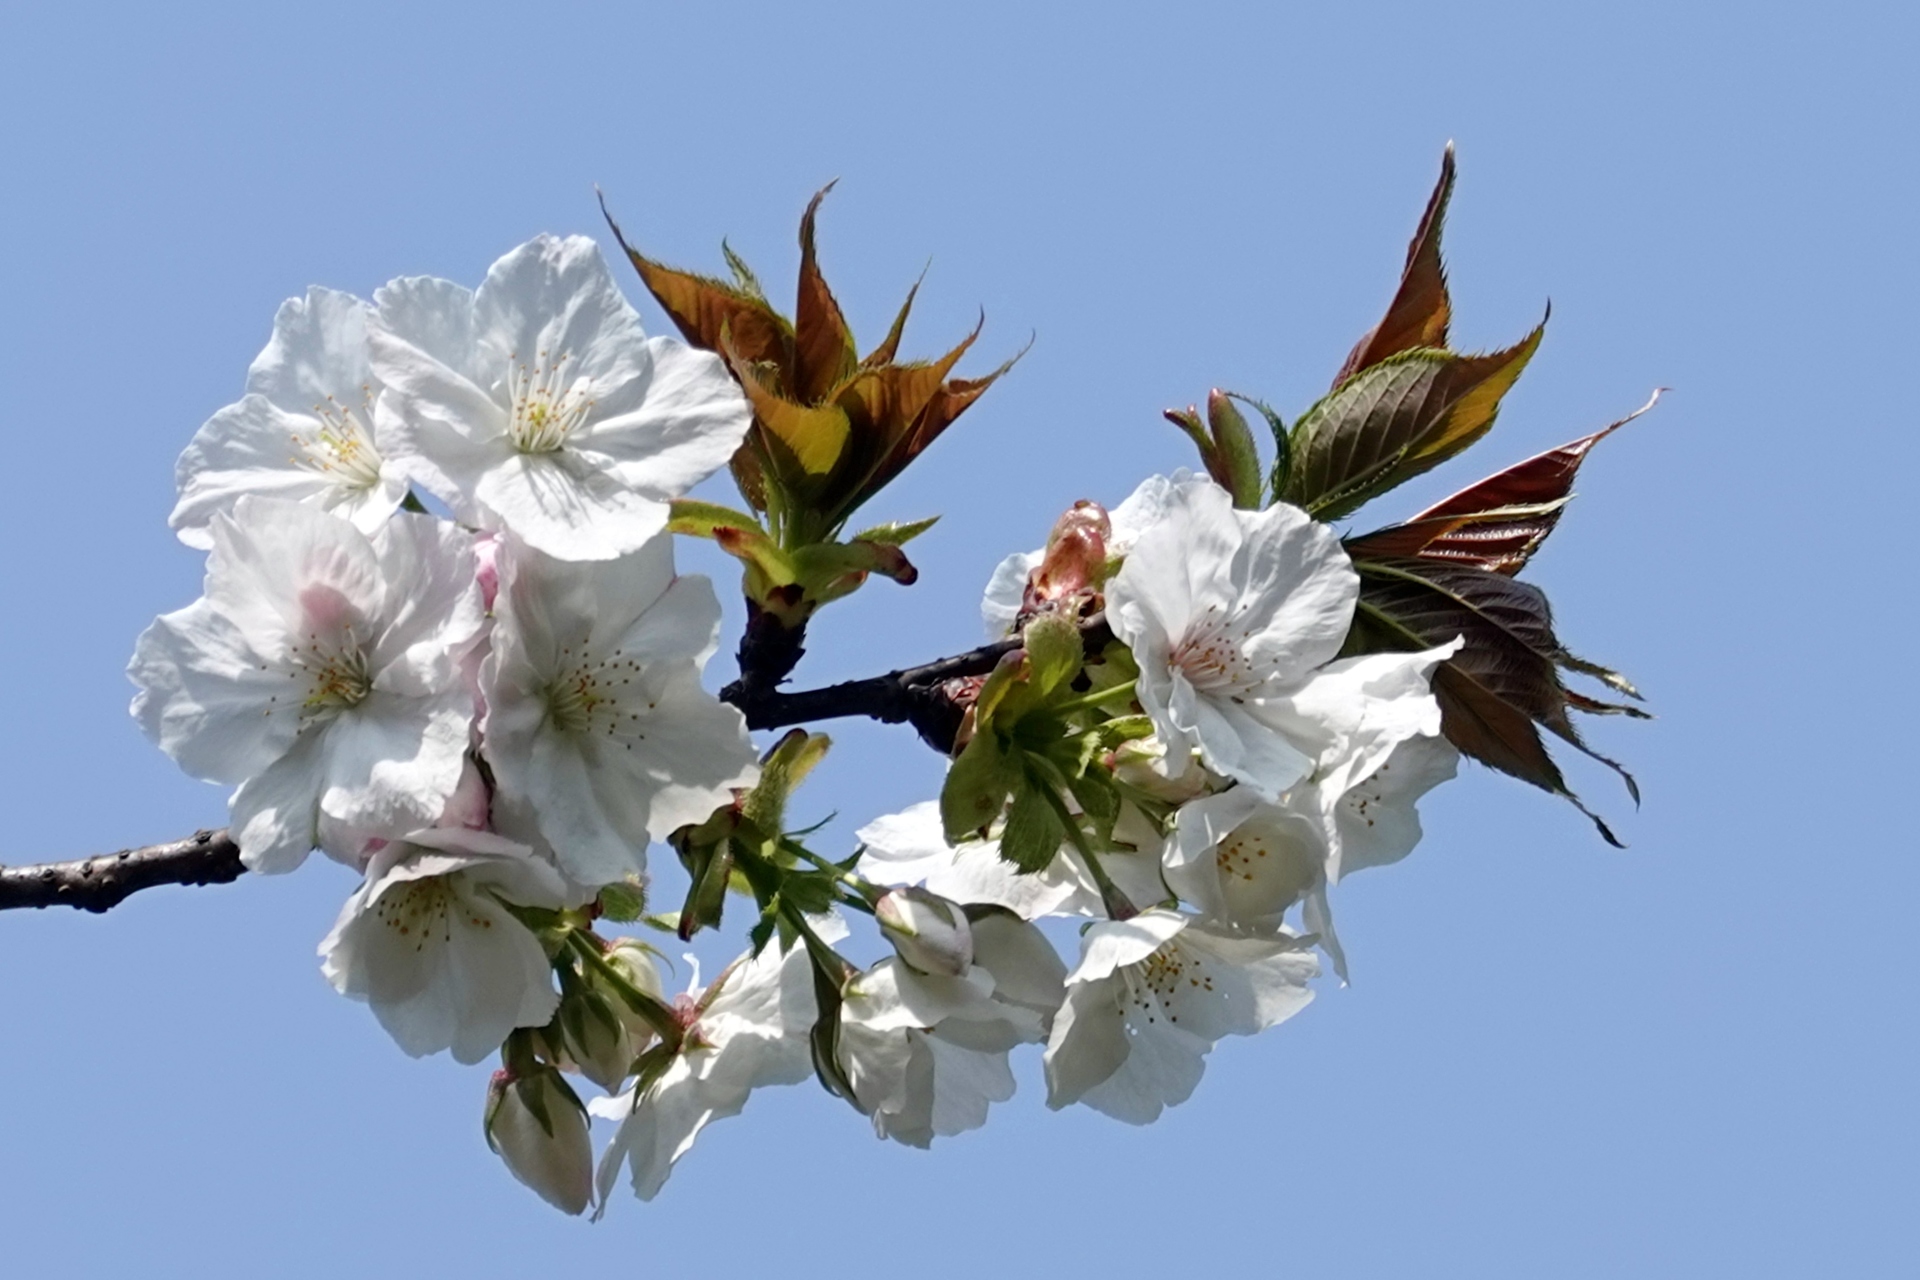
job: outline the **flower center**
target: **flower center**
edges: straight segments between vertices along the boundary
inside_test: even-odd
[[[304,672],[309,688],[302,704],[302,717],[320,717],[355,707],[370,695],[373,684],[367,657],[348,630],[345,636],[346,643],[337,646],[324,643],[311,633],[306,644],[295,648],[293,658],[297,676]]]
[[[1182,947],[1177,939],[1164,945],[1142,961],[1122,968],[1129,1001],[1152,1023],[1164,1015],[1170,1023],[1178,1023],[1177,1003],[1186,987],[1205,992],[1213,992],[1213,980],[1199,960]]]
[[[570,434],[582,425],[596,402],[585,393],[586,379],[570,377],[577,363],[566,353],[549,362],[547,352],[542,351],[532,367],[514,361],[508,384],[511,417],[508,430],[511,443],[521,453],[548,453],[561,449]]]
[[[1221,616],[1220,606],[1215,604],[1191,624],[1170,654],[1172,665],[1182,671],[1197,690],[1213,691],[1252,683],[1255,673],[1230,625],[1230,620]]]
[[[417,952],[433,941],[446,941],[450,935],[449,919],[452,896],[440,876],[396,884],[380,896],[373,906],[377,919]]]
[[[313,407],[312,414],[321,426],[310,436],[292,435],[292,441],[298,452],[291,460],[297,467],[319,473],[345,489],[369,489],[378,484],[383,460],[365,424],[363,413],[341,405],[330,395],[326,402]],[[370,397],[370,388],[363,388],[363,411],[365,397]]]
[[[597,661],[570,646],[561,649],[561,665],[568,668],[547,687],[548,718],[556,729],[569,734],[598,736],[618,740],[628,750],[647,735],[641,730],[646,713],[655,709],[655,700],[645,699],[644,686],[634,686],[644,672],[641,664],[618,649]]]

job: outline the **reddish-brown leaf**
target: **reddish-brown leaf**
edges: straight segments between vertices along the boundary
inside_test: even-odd
[[[910,289],[885,338],[861,363],[863,367],[875,367],[893,362],[897,356],[899,345],[903,338],[905,325],[925,276],[924,268],[922,275]]]
[[[859,364],[855,342],[839,306],[817,265],[815,223],[820,204],[835,184],[831,182],[812,197],[803,216],[799,234],[801,258],[794,328],[794,366],[790,385],[793,398],[808,406],[822,402]]]
[[[1656,391],[1645,405],[1602,430],[1530,458],[1453,495],[1410,520],[1348,541],[1349,552],[1358,558],[1417,557],[1466,565],[1508,575],[1520,570],[1558,524],[1580,464],[1599,441],[1653,408],[1662,392]]]
[[[1335,387],[1352,375],[1395,354],[1418,347],[1445,347],[1450,319],[1450,303],[1441,252],[1441,240],[1446,209],[1455,180],[1454,148],[1450,142],[1444,154],[1441,174],[1410,244],[1401,282],[1383,320],[1355,346],[1334,381]]]

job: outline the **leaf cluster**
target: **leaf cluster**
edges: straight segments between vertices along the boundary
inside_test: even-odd
[[[1555,635],[1548,597],[1537,587],[1514,579],[1555,528],[1572,493],[1572,480],[1589,450],[1645,408],[1609,427],[1497,473],[1411,519],[1345,541],[1361,580],[1361,595],[1345,654],[1427,649],[1462,639],[1460,652],[1437,669],[1433,683],[1447,737],[1466,755],[1573,801],[1617,845],[1613,833],[1574,796],[1540,735],[1543,730],[1617,770],[1637,802],[1637,786],[1623,768],[1586,746],[1570,713],[1647,715],[1634,705],[1587,696],[1566,688],[1563,672],[1594,677],[1630,700],[1640,696],[1622,676],[1571,654]],[[1330,523],[1466,450],[1489,433],[1503,400],[1538,349],[1545,321],[1505,350],[1466,355],[1448,347],[1452,310],[1440,241],[1456,175],[1452,147],[1408,249],[1401,280],[1383,319],[1354,346],[1329,391],[1287,430],[1273,413],[1255,402],[1273,429],[1277,451],[1263,488],[1251,432],[1224,392],[1211,394],[1206,425],[1192,408],[1166,414],[1195,441],[1208,472],[1246,509],[1284,500]]]
[[[854,511],[908,466],[1019,359],[1018,355],[982,378],[962,379],[949,376],[979,335],[980,327],[934,361],[901,361],[897,354],[919,285],[914,284],[884,338],[863,356],[817,261],[814,221],[830,185],[812,197],[800,225],[801,259],[795,312],[791,321],[771,306],[756,275],[723,245],[733,279],[729,282],[666,266],[631,247],[615,224],[613,231],[646,286],[691,344],[724,357],[754,409],[754,425],[732,463],[735,480],[751,508],[766,518],[771,536],[785,549],[833,540]]]
[[[1001,856],[1027,874],[1044,870],[1066,844],[1093,859],[1094,851],[1107,845],[1120,808],[1120,793],[1102,758],[1122,741],[1145,734],[1144,723],[1135,717],[1110,718],[1109,708],[1130,707],[1135,670],[1126,647],[1111,641],[1089,662],[1080,626],[1060,614],[1036,617],[1023,631],[1023,648],[1008,653],[984,684],[971,711],[971,734],[949,771],[940,800],[946,836],[953,843],[984,836],[1005,816],[999,835]]]

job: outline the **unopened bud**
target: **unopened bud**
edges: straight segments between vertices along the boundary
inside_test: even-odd
[[[973,937],[964,912],[958,904],[920,887],[891,888],[875,905],[875,920],[902,960],[910,966],[927,974],[960,977],[965,975],[973,963]]]
[[[1111,525],[1107,513],[1099,504],[1083,500],[1061,516],[1050,533],[1042,563],[1031,572],[1025,591],[1022,613],[1031,615],[1082,594],[1089,594],[1100,587],[1107,560],[1107,544],[1111,536]]]
[[[617,999],[589,989],[570,993],[563,1001],[559,1020],[563,1033],[564,1065],[570,1063],[591,1081],[610,1092],[616,1092],[624,1082],[639,1048],[635,1044],[627,1021],[619,1016],[625,1005]]]
[[[486,1139],[514,1177],[555,1207],[572,1216],[582,1213],[592,1200],[593,1160],[586,1116],[578,1098],[554,1070],[541,1069],[520,1078],[505,1070],[495,1072],[489,1087],[485,1123]]]

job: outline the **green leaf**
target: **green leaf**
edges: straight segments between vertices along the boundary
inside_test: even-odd
[[[1026,779],[1015,795],[1000,840],[1000,855],[1024,873],[1038,872],[1050,865],[1066,837],[1065,828],[1045,786],[1036,779]]]
[[[974,837],[999,816],[1020,776],[1016,761],[1010,759],[993,731],[977,732],[950,768],[942,788],[940,804],[946,838],[955,844]]]
[[[1216,388],[1210,392],[1207,404],[1208,419],[1224,477],[1216,477],[1232,496],[1234,505],[1240,509],[1257,510],[1261,508],[1265,488],[1258,454],[1250,428],[1228,395]]]
[[[714,538],[721,529],[731,529],[746,534],[767,535],[758,518],[719,504],[683,498],[672,500],[667,528],[671,532],[693,537]]]
[[[1258,412],[1266,422],[1275,445],[1275,457],[1267,477],[1267,489],[1273,501],[1279,501],[1285,487],[1291,464],[1290,438],[1286,425],[1280,415],[1264,402],[1238,393],[1227,393],[1232,398],[1246,404]]]
[[[1440,348],[1446,345],[1451,309],[1440,245],[1444,220],[1455,180],[1454,150],[1450,142],[1444,152],[1441,174],[1408,249],[1402,280],[1383,320],[1355,346],[1334,381],[1335,387],[1357,373],[1394,355],[1417,348]]]
[[[1047,698],[1078,676],[1084,664],[1084,646],[1078,625],[1070,619],[1057,614],[1044,614],[1030,622],[1023,633],[1022,638],[1028,661],[1028,680],[1037,698]]]
[[[1200,456],[1204,468],[1218,481],[1214,442],[1196,409],[1190,405],[1187,409],[1170,409],[1163,411],[1163,416],[1183,431],[1194,444]]]
[[[832,743],[828,737],[797,728],[788,731],[762,758],[760,778],[742,804],[742,815],[768,836],[776,836],[784,830],[785,807],[792,792],[828,752]]]
[[[1531,358],[1545,329],[1541,326],[1512,348],[1476,357],[1429,349],[1407,351],[1359,372],[1311,408],[1293,427],[1285,499],[1325,521],[1342,517],[1374,497],[1452,457],[1484,435],[1493,425],[1501,400]]]
[[[876,543],[898,547],[927,531],[939,520],[939,515],[904,523],[893,522],[875,526],[861,531],[851,536],[847,541]]]

